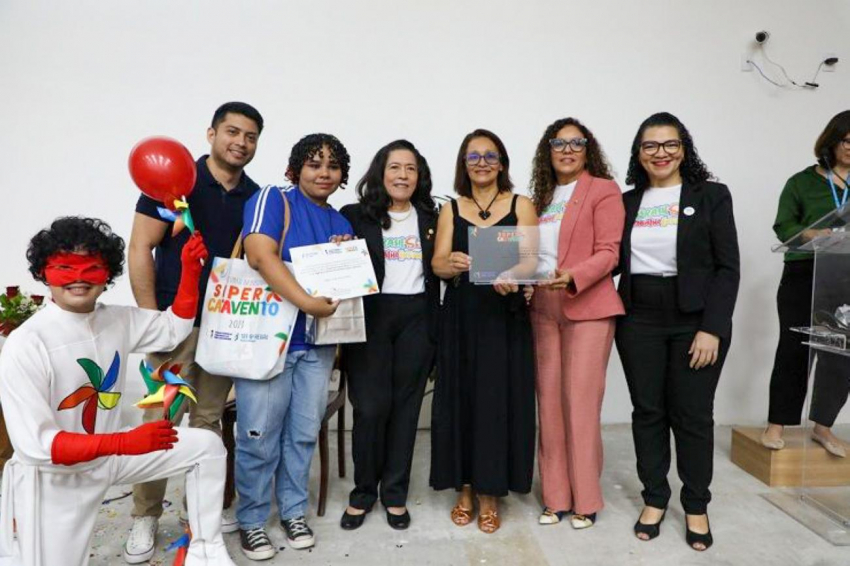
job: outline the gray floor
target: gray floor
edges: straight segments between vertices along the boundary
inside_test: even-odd
[[[760,497],[771,490],[736,467],[729,460],[730,428],[718,427],[716,437],[714,499],[709,511],[716,543],[706,554],[692,551],[685,545],[683,514],[676,498],[658,539],[648,543],[636,540],[631,529],[641,506],[630,430],[626,424],[604,428],[606,466],[602,481],[607,504],[593,529],[573,531],[567,522],[552,526],[538,526],[539,483],[528,496],[511,496],[502,502],[503,527],[494,535],[484,535],[473,524],[460,529],[450,522],[448,515],[455,498],[452,492],[433,492],[427,485],[429,465],[429,433],[420,431],[410,492],[411,529],[399,533],[387,527],[382,509],[376,508],[359,531],[343,532],[337,524],[352,486],[350,454],[347,478],[340,480],[332,472],[327,516],[320,518],[314,516],[318,486],[318,460],[314,461],[311,489],[311,525],[317,533],[317,546],[309,551],[295,551],[287,547],[275,521],[270,521],[270,536],[282,551],[264,564],[347,565],[450,565],[489,566],[507,564],[569,566],[651,565],[656,566],[702,564],[743,566],[850,565],[850,548],[832,546]],[[91,565],[122,564],[121,547],[131,523],[129,497],[103,505],[97,527]],[[158,549],[151,565],[171,564],[173,554],[162,551],[179,533],[176,509],[172,504],[160,523]],[[255,564],[241,554],[237,535],[225,535],[234,560],[239,565]],[[171,482],[167,498],[179,502],[178,482]],[[119,486],[110,495],[117,498],[130,490]],[[674,491],[680,487],[673,471]]]

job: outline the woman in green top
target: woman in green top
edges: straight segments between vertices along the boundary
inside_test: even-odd
[[[799,425],[807,388],[809,350],[802,342],[803,335],[790,331],[792,327],[811,325],[814,264],[812,255],[789,252],[785,256],[785,264],[777,298],[780,323],[780,335],[770,385],[769,423],[761,438],[762,444],[777,451],[785,446],[782,436],[784,425]],[[792,176],[787,182],[781,194],[774,229],[780,241],[786,241],[825,215],[847,203],[847,186],[850,175],[850,109],[833,117],[819,137],[813,149],[818,163]],[[846,455],[844,446],[830,429],[847,398],[850,358],[819,352],[817,370],[810,417],[815,422],[813,438],[834,455],[842,457]],[[828,305],[815,304],[816,310],[824,308],[831,314],[838,306],[850,302],[850,297],[839,294],[846,283],[842,282],[835,290],[819,288],[819,296],[827,299]],[[802,238],[807,241],[829,232],[829,230],[805,230]]]

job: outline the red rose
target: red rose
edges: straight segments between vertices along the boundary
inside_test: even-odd
[[[18,286],[8,286],[6,289],[6,296],[11,299],[18,295],[20,291]]]
[[[31,298],[34,303],[38,306],[42,305],[42,304],[44,300],[44,296],[40,295],[31,295]]]

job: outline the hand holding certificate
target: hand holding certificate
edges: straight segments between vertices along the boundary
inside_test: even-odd
[[[299,284],[312,296],[323,296],[340,300],[360,297],[379,292],[374,271],[365,240],[351,240],[338,243],[321,244],[291,248],[291,253],[295,276]]]

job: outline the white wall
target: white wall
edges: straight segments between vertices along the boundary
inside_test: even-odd
[[[341,138],[352,154],[352,179],[363,173],[375,149],[394,138],[407,137],[419,146],[433,167],[436,193],[451,193],[454,157],[462,136],[475,127],[488,127],[503,137],[512,155],[514,181],[525,190],[534,146],[548,122],[569,114],[584,120],[602,142],[622,182],[632,137],[639,123],[653,111],[675,112],[691,129],[704,161],[733,190],[742,254],[742,283],[735,319],[735,341],[717,394],[716,415],[719,423],[759,422],[765,418],[767,387],[778,328],[774,302],[782,258],[769,252],[777,197],[787,176],[811,163],[813,140],[831,116],[849,106],[850,61],[843,60],[834,74],[821,74],[818,92],[781,90],[740,69],[740,58],[757,29],[771,30],[771,56],[785,64],[792,76],[807,80],[826,52],[849,58],[850,6],[841,0],[600,1],[550,0],[467,2],[436,0],[415,2],[383,0],[284,2],[248,2],[148,0],[51,2],[4,0],[0,3],[0,193],[2,200],[0,285],[20,283],[37,292],[26,271],[24,252],[29,236],[56,216],[77,213],[106,218],[120,234],[128,237],[137,193],[125,169],[129,148],[142,137],[159,134],[180,138],[196,156],[206,150],[205,128],[217,104],[237,98],[258,106],[268,124],[249,172],[259,183],[281,182],[289,147],[306,132],[329,131]],[[607,422],[629,421],[630,405],[617,354],[612,356],[604,414]],[[111,303],[132,301],[126,276],[105,298]],[[331,199],[337,207],[354,199],[350,189]]]

